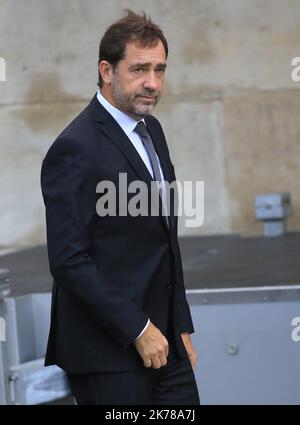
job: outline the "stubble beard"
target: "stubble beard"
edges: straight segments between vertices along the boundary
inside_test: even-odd
[[[120,82],[117,71],[115,71],[114,79],[111,84],[111,93],[114,100],[118,109],[119,109],[134,119],[138,121],[149,115],[151,115],[154,109],[160,98],[160,93],[151,91],[144,89],[137,93],[129,93],[124,90]],[[137,99],[141,96],[155,96],[155,101],[150,104],[137,103]]]

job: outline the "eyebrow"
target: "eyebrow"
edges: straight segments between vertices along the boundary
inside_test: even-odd
[[[151,66],[151,65],[150,61],[149,63],[137,63],[130,66],[130,69],[137,68],[146,68]],[[166,63],[161,63],[157,65],[156,68],[166,69],[167,65]]]

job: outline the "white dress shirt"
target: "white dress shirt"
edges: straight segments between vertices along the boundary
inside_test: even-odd
[[[154,177],[152,168],[151,163],[146,150],[138,134],[134,130],[138,122],[126,114],[109,103],[104,97],[98,89],[97,96],[98,100],[105,109],[110,113],[120,126],[123,130],[132,143],[144,162],[153,179]],[[164,181],[164,177],[158,156],[157,156],[162,182]],[[145,126],[146,124],[143,118],[141,121],[144,121]]]
[[[152,168],[151,163],[146,150],[138,134],[134,130],[138,122],[126,114],[109,103],[104,97],[98,89],[97,98],[101,104],[112,116],[117,122],[123,130],[132,143],[142,159],[153,178],[154,178],[153,172]],[[161,177],[162,182],[164,182],[164,177],[158,156],[157,156]],[[148,319],[147,323],[142,332],[138,335],[136,339],[138,339],[145,331],[149,325],[150,319]]]

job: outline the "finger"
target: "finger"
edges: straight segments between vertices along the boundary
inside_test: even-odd
[[[193,369],[195,368],[196,364],[196,360],[195,357],[192,361],[192,365]]]
[[[165,349],[165,356],[168,357],[169,353],[169,345],[168,343]]]
[[[164,351],[163,349],[165,356],[168,356],[169,352],[169,344],[167,340],[165,338],[165,342]]]
[[[167,364],[167,358],[163,353],[160,357],[161,366],[163,367],[164,366]]]
[[[145,360],[144,361],[144,366],[147,368],[151,367],[152,363],[151,359],[147,359]]]
[[[156,369],[159,369],[161,366],[160,358],[157,356],[153,356],[152,359],[152,367]]]
[[[189,356],[189,360],[192,366],[193,368],[194,366],[194,360],[192,356]]]

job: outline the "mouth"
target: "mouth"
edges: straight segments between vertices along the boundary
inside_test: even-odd
[[[149,96],[139,96],[139,97],[149,100],[155,100],[156,98],[157,97]]]

